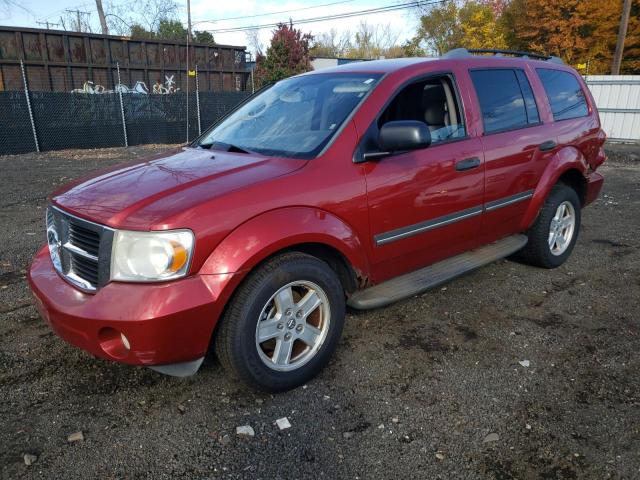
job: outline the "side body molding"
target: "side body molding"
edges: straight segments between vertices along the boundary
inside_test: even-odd
[[[232,231],[213,251],[200,270],[199,274],[223,274],[248,271],[268,256],[278,251],[297,244],[306,243],[320,243],[334,248],[344,256],[358,275],[367,277],[369,272],[368,261],[361,241],[356,232],[345,222],[333,214],[320,209],[308,207],[287,207],[266,212],[249,220]]]
[[[566,172],[573,169],[579,171],[582,175],[586,177],[588,170],[588,165],[582,153],[576,147],[565,147],[556,153],[546,167],[538,183],[528,208],[522,220],[521,229],[526,230],[534,223],[541,208],[545,200],[553,187],[561,176]]]

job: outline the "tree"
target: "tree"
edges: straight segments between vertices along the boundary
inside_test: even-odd
[[[512,0],[505,10],[501,20],[507,33],[507,42],[514,49],[543,52],[561,57],[567,62],[586,71],[588,65],[589,74],[608,73],[615,48],[617,30],[622,9],[622,1],[580,0]],[[633,5],[636,15],[632,12],[625,44],[625,55],[622,66],[623,71],[629,73],[640,68],[640,22],[638,18],[640,2],[636,0]]]
[[[503,30],[498,22],[497,12],[491,4],[476,2],[467,2],[458,12],[458,17],[460,32],[459,43],[467,48],[481,49],[483,48],[496,49],[504,49],[507,47],[505,35]]]
[[[362,20],[353,36],[349,30],[343,31],[340,35],[335,28],[315,36],[311,50],[312,57],[339,57],[373,59],[382,57],[391,58],[405,56],[405,49],[401,46],[397,45],[398,33],[392,29],[391,25],[372,25]]]
[[[403,57],[416,57],[425,56],[426,54],[423,48],[420,47],[419,42],[416,42],[414,38],[413,40],[408,40],[402,45]]]
[[[417,45],[424,44],[426,48],[439,56],[460,45],[460,31],[458,27],[458,9],[454,0],[449,0],[440,5],[431,7],[421,15],[418,31],[412,42]]]
[[[132,2],[123,2],[119,0],[107,0],[105,4],[105,16],[109,31],[118,35],[128,35],[130,32],[130,25],[141,25],[146,31],[153,32],[157,32],[161,20],[176,20],[178,17],[178,3],[174,0],[139,0]]]
[[[439,56],[452,49],[461,47],[470,48],[485,48],[502,49],[507,46],[506,36],[503,27],[499,20],[504,3],[499,0],[467,1],[460,8],[455,0],[448,0],[444,3],[421,11],[420,24],[417,34],[411,43],[417,46],[424,45],[427,49]]]
[[[178,40],[182,41],[186,40],[187,36],[187,31],[183,25],[180,21],[176,20],[160,19],[156,34],[157,39],[170,40]]]
[[[348,51],[352,49],[351,39],[351,35],[349,31],[344,31],[340,35],[337,29],[332,28],[328,32],[324,32],[314,36],[313,40],[313,44],[310,50],[311,56],[316,57],[341,57],[346,56]]]
[[[640,73],[640,1],[636,0],[632,4],[627,34],[624,47],[623,58],[621,66],[621,73],[628,74],[636,74]]]
[[[260,37],[259,29],[256,28],[246,31],[245,35],[247,42],[248,47],[253,51],[256,56],[262,54],[263,46]]]
[[[265,55],[258,55],[256,60],[255,79],[258,86],[312,70],[311,69],[309,50],[309,45],[312,39],[311,34],[303,34],[301,30],[295,29],[292,25],[280,24],[274,32],[269,46]]]
[[[396,45],[398,34],[393,31],[390,24],[382,25],[373,25],[369,24],[365,21],[361,21],[354,36],[353,46],[348,53],[348,56],[354,58],[361,58],[372,59],[389,56],[393,53],[391,49]]]
[[[92,33],[91,22],[90,20],[91,12],[85,12],[77,10],[65,10],[63,15],[61,15],[60,20],[63,29],[79,32],[88,33]]]
[[[199,31],[195,30],[193,36],[193,42],[195,43],[199,43],[211,45],[215,45],[215,42],[214,37],[210,32],[206,31]]]
[[[142,26],[138,24],[131,24],[129,36],[133,39],[140,40],[151,39],[155,37],[155,33],[147,30]]]

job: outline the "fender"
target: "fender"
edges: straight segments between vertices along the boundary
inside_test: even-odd
[[[220,242],[207,259],[200,270],[199,274],[227,274],[239,272],[247,272],[268,256],[278,251],[297,244],[306,243],[318,243],[327,245],[337,250],[346,258],[358,275],[368,276],[369,268],[362,243],[354,230],[337,216],[320,209],[309,207],[288,207],[269,211],[252,218],[239,226]]]
[[[586,176],[588,169],[588,165],[582,153],[576,147],[566,147],[556,152],[546,167],[539,181],[520,226],[523,231],[528,229],[534,223],[543,204],[550,192],[553,186],[557,183],[559,178],[568,170],[575,169],[581,172],[583,176]]]

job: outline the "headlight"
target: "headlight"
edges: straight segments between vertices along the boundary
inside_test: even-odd
[[[151,232],[123,231],[117,230],[114,237],[111,264],[110,280],[127,281],[158,281],[174,279],[186,275],[188,270],[193,250],[194,238],[193,233],[188,230],[159,231]]]

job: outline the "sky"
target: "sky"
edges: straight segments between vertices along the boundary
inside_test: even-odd
[[[357,11],[400,3],[400,0],[315,0],[308,1],[288,0],[283,1],[259,0],[222,1],[218,0],[192,0],[191,7],[193,30],[204,30],[285,22],[291,18],[295,24],[295,20]],[[20,0],[19,4],[24,6],[27,11],[15,6],[8,11],[0,11],[0,25],[6,25],[45,28],[37,23],[46,21],[58,23],[60,15],[67,9],[77,9],[93,12],[90,16],[94,31],[99,32],[99,24],[94,1],[89,0]],[[353,17],[298,25],[302,30],[314,34],[326,32],[333,28],[340,32],[346,30],[354,32],[361,20],[373,25],[390,25],[400,44],[410,38],[415,30],[416,22],[416,13],[407,9],[381,13],[361,15]],[[214,33],[216,43],[231,45],[248,45],[245,32]],[[268,45],[272,28],[262,28],[260,32],[260,40],[264,46]],[[186,0],[177,2],[181,5],[180,18],[186,25]],[[114,0],[115,3],[129,4],[132,0]],[[103,4],[107,13],[107,1],[103,0]],[[267,15],[249,18],[250,16],[268,14]],[[232,20],[220,20],[238,16]]]

